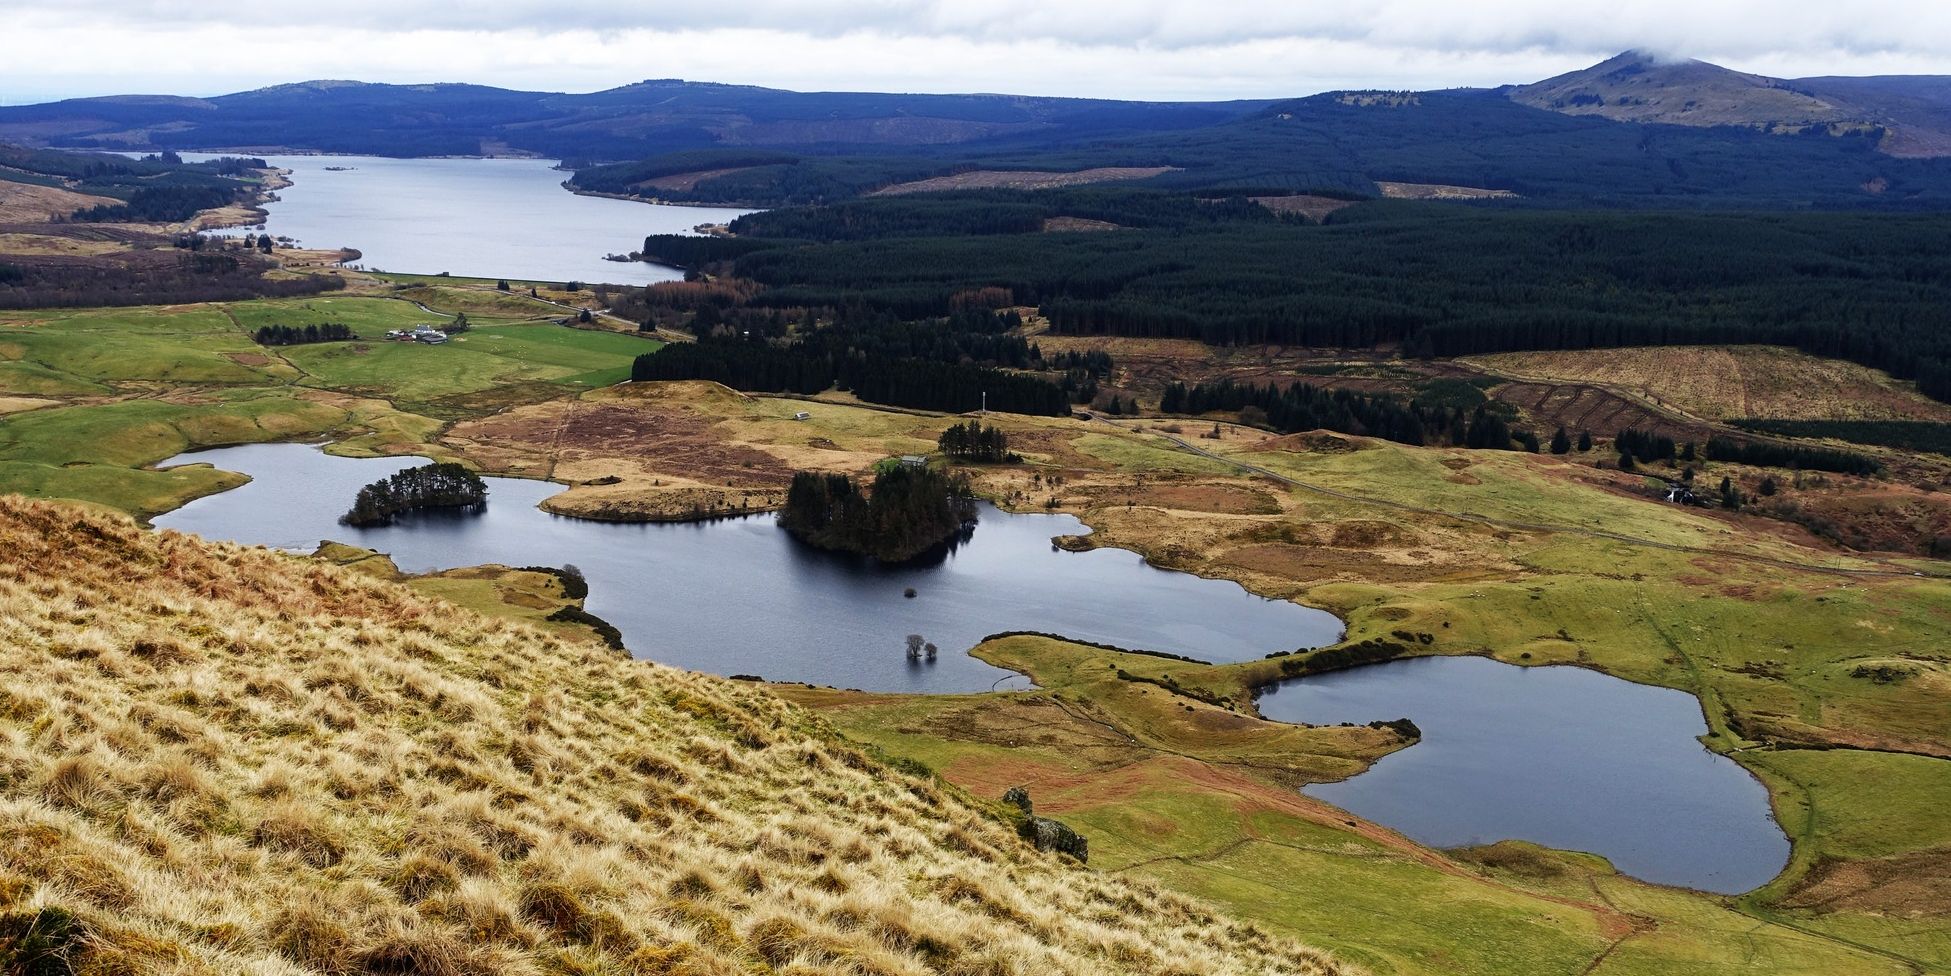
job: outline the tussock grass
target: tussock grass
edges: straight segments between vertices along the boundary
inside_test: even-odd
[[[598,646],[487,618],[341,567],[163,533],[72,507],[0,496],[0,786],[0,954],[79,973],[748,974],[1337,973],[1326,956],[1170,894],[1040,854],[938,784],[881,766],[805,712],[751,686],[620,659]]]

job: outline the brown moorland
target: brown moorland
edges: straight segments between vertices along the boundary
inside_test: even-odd
[[[213,545],[69,506],[0,497],[0,677],[0,924],[11,961],[89,975],[205,972],[513,974],[530,973],[1332,973],[1345,971],[1324,955],[1143,883],[1087,871],[1025,846],[1008,827],[933,780],[893,770],[835,736],[822,721],[754,686],[624,660],[598,646],[478,615],[353,570],[258,549]]]

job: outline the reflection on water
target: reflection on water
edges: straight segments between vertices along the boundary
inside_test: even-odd
[[[635,654],[690,669],[876,690],[943,693],[979,691],[1020,678],[963,653],[987,635],[1008,630],[1042,631],[1122,646],[1167,651],[1214,662],[1254,659],[1273,651],[1325,645],[1339,639],[1341,622],[1324,611],[1254,596],[1235,584],[1152,568],[1128,550],[1069,553],[1052,546],[1051,537],[1089,531],[1070,516],[1013,515],[986,506],[970,539],[920,562],[894,567],[800,545],[765,515],[701,523],[615,524],[556,517],[534,508],[560,485],[490,477],[489,505],[481,516],[422,516],[389,528],[353,529],[335,523],[361,486],[421,461],[417,458],[339,459],[307,445],[269,444],[185,454],[166,464],[200,462],[253,476],[251,484],[197,501],[154,520],[156,525],[214,538],[308,550],[324,538],[382,550],[409,572],[481,564],[578,566],[590,580],[588,610],[618,625]],[[905,636],[916,632],[943,649],[936,662],[911,665],[905,657]]]

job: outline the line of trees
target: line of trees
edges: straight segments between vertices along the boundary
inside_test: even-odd
[[[267,346],[286,346],[324,342],[356,340],[358,336],[345,324],[328,322],[301,326],[290,326],[279,324],[264,326],[255,331],[253,338],[257,344]]]
[[[706,379],[744,391],[816,394],[837,385],[872,403],[960,413],[982,407],[986,393],[989,410],[1058,417],[1071,411],[1069,398],[1062,387],[1037,377],[983,366],[894,357],[853,350],[837,354],[753,339],[716,339],[674,344],[635,358],[631,379],[638,381]]]
[[[975,499],[966,476],[946,474],[929,468],[886,464],[876,475],[870,491],[864,493],[851,476],[798,471],[792,480],[777,523],[800,540],[817,547],[871,556],[887,563],[909,560],[964,534],[976,520]]]
[[[1256,410],[1269,426],[1284,433],[1321,429],[1372,437],[1413,445],[1439,444],[1488,449],[1514,449],[1514,437],[1529,450],[1536,450],[1537,438],[1527,432],[1513,433],[1503,415],[1482,405],[1469,410],[1454,406],[1421,406],[1387,394],[1375,394],[1297,383],[1286,386],[1243,384],[1228,379],[1188,386],[1178,382],[1167,387],[1160,406],[1163,413],[1196,415],[1215,411],[1240,412],[1245,416]]]
[[[1007,436],[1000,427],[984,425],[975,419],[946,428],[940,436],[937,444],[945,456],[952,460],[979,463],[995,463],[1018,460],[1009,450]]]
[[[406,469],[361,488],[352,507],[340,520],[342,524],[358,527],[391,525],[401,514],[428,509],[453,509],[477,513],[485,509],[488,490],[483,480],[475,473],[456,463],[432,463]]]
[[[1868,420],[1864,421],[1788,420],[1752,418],[1737,420],[1735,424],[1745,429],[1779,436],[1807,438],[1830,438],[1857,443],[1936,453],[1951,457],[1951,424],[1929,421]]]
[[[1769,442],[1739,440],[1716,435],[1707,442],[1707,454],[1713,460],[1767,467],[1780,467],[1868,476],[1881,471],[1881,465],[1872,458],[1852,452],[1813,446],[1787,445]]]
[[[1690,441],[1682,448],[1670,437],[1654,432],[1629,427],[1621,430],[1615,435],[1614,446],[1620,455],[1641,463],[1657,463],[1678,460],[1690,463],[1697,459],[1696,445]]]

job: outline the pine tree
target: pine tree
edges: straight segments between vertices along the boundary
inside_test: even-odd
[[[1550,452],[1555,455],[1566,455],[1571,449],[1571,441],[1564,427],[1559,426],[1550,440]]]
[[[1722,507],[1729,509],[1738,509],[1742,502],[1739,491],[1733,484],[1730,477],[1724,476],[1719,487],[1719,491]]]

